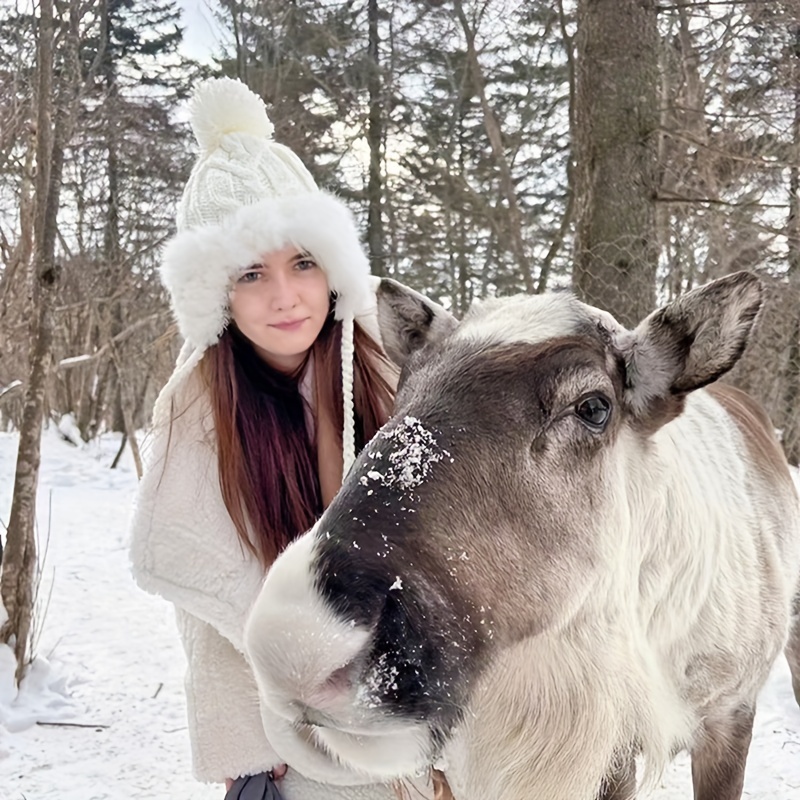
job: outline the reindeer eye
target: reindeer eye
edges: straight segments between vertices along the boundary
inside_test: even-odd
[[[611,408],[610,402],[604,397],[600,395],[591,395],[579,401],[575,407],[575,414],[586,426],[595,431],[599,431],[604,428],[610,416]]]

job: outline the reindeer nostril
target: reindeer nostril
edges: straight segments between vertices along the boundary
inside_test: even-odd
[[[352,681],[351,677],[352,669],[352,664],[348,664],[337,669],[330,675],[326,681],[325,686],[334,691],[346,691],[352,688]]]
[[[351,662],[331,672],[325,681],[310,693],[306,703],[308,707],[322,711],[333,710],[346,702],[353,686],[352,673],[353,667]]]

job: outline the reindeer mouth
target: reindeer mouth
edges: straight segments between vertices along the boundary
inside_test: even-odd
[[[337,728],[336,722],[327,714],[315,708],[304,706],[300,713],[298,720],[299,724],[315,728]]]
[[[286,714],[285,718],[297,726],[304,726],[350,737],[365,738],[392,736],[423,725],[425,721],[405,719],[393,714],[389,708],[383,705],[372,705],[367,708],[356,705],[340,711],[321,710],[304,704],[298,704],[293,715]]]
[[[430,729],[423,723],[402,722],[395,720],[389,728],[373,727],[366,731],[344,730],[339,727],[319,727],[314,729],[314,738],[320,745],[343,763],[355,769],[379,774],[388,779],[412,776],[423,770],[430,762],[432,750]]]
[[[345,710],[321,710],[302,703],[296,703],[293,727],[298,734],[352,769],[372,772],[376,770],[387,779],[415,774],[431,760],[433,736],[428,723],[420,719],[415,720],[393,713],[391,707],[379,702],[365,704],[356,702]],[[353,689],[353,695],[358,695],[358,684]]]

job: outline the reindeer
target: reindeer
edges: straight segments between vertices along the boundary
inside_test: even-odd
[[[291,545],[271,568],[246,626],[246,646],[260,690],[264,719],[277,750],[293,766],[321,780],[342,780],[330,757],[350,769],[349,779],[391,779],[418,773],[433,764],[443,769],[457,800],[622,800],[636,795],[636,760],[641,758],[644,782],[653,782],[678,751],[690,751],[696,800],[737,800],[741,794],[758,693],[787,640],[800,571],[800,504],[791,476],[766,414],[747,395],[715,381],[739,360],[762,302],[762,284],[749,273],[737,273],[700,287],[651,314],[632,331],[567,293],[488,300],[473,307],[460,324],[441,309],[388,280],[379,289],[381,332],[388,355],[403,366],[395,414],[363,451],[339,494],[313,529]],[[789,657],[798,687],[800,647],[796,628]]]

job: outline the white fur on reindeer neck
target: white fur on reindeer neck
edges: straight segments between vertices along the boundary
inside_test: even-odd
[[[234,277],[269,253],[291,244],[308,252],[323,268],[331,291],[336,295],[335,318],[342,321],[342,375],[344,406],[343,453],[345,475],[355,458],[353,388],[353,319],[368,312],[375,303],[369,284],[369,268],[352,214],[340,200],[320,190],[299,158],[288,148],[273,141],[273,128],[262,100],[239,81],[223,77],[199,84],[190,103],[190,121],[201,152],[186,185],[177,213],[178,234],[166,245],[160,271],[161,278],[170,295],[171,305],[185,343],[172,376],[155,402],[154,423],[169,419],[171,398],[198,364],[207,348],[215,344],[229,322],[228,293]]]

